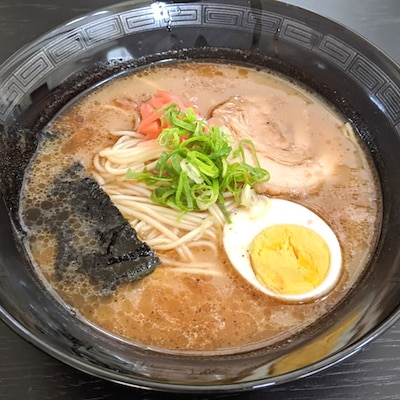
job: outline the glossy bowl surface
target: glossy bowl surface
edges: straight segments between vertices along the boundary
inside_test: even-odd
[[[22,49],[0,67],[0,186],[3,199],[0,209],[0,314],[3,320],[26,339],[51,355],[76,368],[102,378],[137,387],[180,392],[203,392],[244,391],[291,381],[320,371],[350,356],[393,324],[400,316],[400,177],[398,166],[400,147],[400,68],[372,45],[349,30],[327,19],[299,8],[271,0],[246,1],[234,0],[183,2],[175,1],[161,2],[129,1],[81,17],[53,30]],[[372,155],[382,187],[383,209],[382,229],[377,248],[361,281],[333,313],[295,340],[275,349],[264,349],[236,355],[213,357],[184,357],[162,354],[153,350],[131,346],[78,319],[73,311],[60,305],[43,286],[26,259],[22,250],[18,218],[18,195],[24,170],[34,149],[35,135],[62,107],[81,93],[102,81],[127,70],[157,62],[188,59],[204,59],[241,63],[271,68],[308,86],[325,98],[354,124]],[[17,131],[24,132],[26,139],[12,153],[8,144]]]

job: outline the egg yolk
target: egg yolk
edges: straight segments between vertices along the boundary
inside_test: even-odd
[[[258,280],[267,288],[276,294],[289,295],[306,293],[314,289],[322,283],[327,275],[330,265],[330,253],[328,245],[321,236],[312,230],[301,225],[279,224],[265,229],[254,238],[250,246],[250,259],[253,270]]]

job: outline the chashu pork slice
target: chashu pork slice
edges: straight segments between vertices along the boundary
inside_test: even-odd
[[[254,143],[261,166],[270,172],[270,179],[267,183],[259,184],[255,188],[257,192],[273,195],[286,195],[297,196],[317,190],[326,177],[332,177],[338,161],[334,159],[329,150],[329,140],[320,136],[321,132],[324,128],[322,123],[321,127],[315,132],[315,121],[311,121],[303,99],[299,100],[298,106],[293,109],[271,105],[256,98],[235,96],[214,108],[211,113],[208,123],[213,126],[225,126],[233,136],[237,145],[241,139],[249,139]],[[247,163],[254,165],[251,151],[248,148],[245,152]]]

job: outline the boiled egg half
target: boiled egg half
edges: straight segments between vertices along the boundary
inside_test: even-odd
[[[318,298],[329,292],[337,284],[342,268],[342,256],[340,244],[335,234],[328,224],[320,217],[309,209],[297,203],[288,200],[260,197],[249,207],[241,207],[231,214],[231,223],[225,225],[223,235],[223,242],[226,252],[233,267],[249,282],[258,289],[270,296],[291,302],[303,302]]]

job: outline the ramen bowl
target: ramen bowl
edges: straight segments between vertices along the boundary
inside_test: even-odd
[[[374,47],[350,31],[333,22],[305,10],[269,0],[250,2],[220,0],[215,2],[125,2],[69,22],[36,40],[4,63],[0,68],[1,184],[0,308],[2,319],[25,339],[56,358],[80,370],[105,379],[136,387],[179,392],[208,392],[243,391],[285,383],[320,371],[352,355],[392,325],[399,317],[400,229],[398,156],[400,148],[400,68]],[[208,60],[270,69],[306,86],[322,97],[351,122],[370,155],[378,177],[382,200],[382,217],[374,250],[369,256],[364,273],[351,290],[331,312],[303,331],[278,345],[242,350],[227,354],[181,354],[128,342],[81,318],[75,309],[62,302],[43,282],[26,254],[24,232],[19,213],[19,197],[24,175],[37,144],[37,134],[69,103],[110,78],[145,66],[173,61]]]

